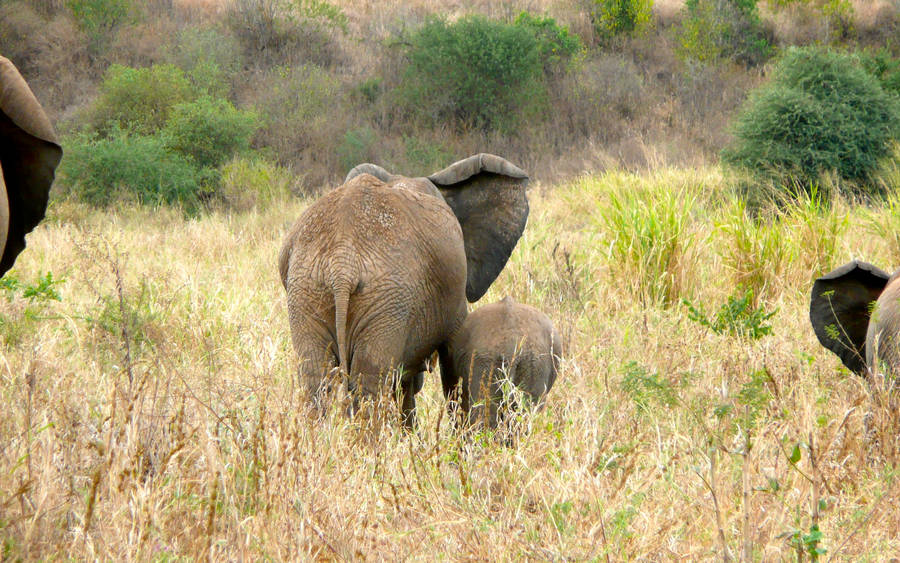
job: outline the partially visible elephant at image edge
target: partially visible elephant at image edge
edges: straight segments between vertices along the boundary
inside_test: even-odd
[[[817,279],[813,285],[810,306],[810,320],[819,341],[823,346],[836,354],[847,368],[861,376],[882,368],[895,377],[900,371],[900,348],[898,338],[900,332],[900,270],[891,275],[871,264],[854,260]]]
[[[466,302],[480,299],[505,265],[525,227],[528,214],[526,173],[501,157],[482,153],[455,163],[429,177],[411,178],[391,174],[374,164],[361,164],[349,172],[343,185],[325,194],[305,211],[287,235],[279,256],[279,269],[286,292],[293,346],[300,359],[299,375],[312,397],[317,397],[326,375],[339,366],[353,400],[375,396],[386,383],[394,384],[405,425],[414,425],[415,394],[422,386],[426,360],[436,351],[446,354],[445,343],[467,316]],[[390,383],[385,378],[390,369],[401,367],[401,380]]]
[[[25,248],[25,236],[43,219],[56,169],[62,156],[62,149],[58,143],[50,121],[25,81],[10,60],[0,56],[0,250],[0,276],[6,273],[13,265],[17,257]]]
[[[459,404],[462,410],[464,422],[477,425],[485,422],[489,428],[495,428],[506,413],[516,406],[504,395],[503,388],[507,382],[539,408],[543,407],[544,399],[557,378],[560,357],[563,353],[561,337],[547,316],[533,307],[515,302],[510,296],[498,302],[483,306],[469,314],[459,331],[454,334],[448,345],[449,353],[442,359],[441,372],[449,374],[459,382]]]

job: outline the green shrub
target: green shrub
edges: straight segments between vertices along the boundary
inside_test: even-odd
[[[291,3],[293,7],[295,16],[304,21],[309,22],[313,25],[323,27],[330,30],[337,29],[344,31],[347,29],[348,18],[342,11],[338,5],[327,0],[293,0]]]
[[[373,77],[365,80],[357,85],[352,92],[353,96],[362,103],[370,105],[375,103],[382,94],[383,88],[382,79],[379,77]]]
[[[614,38],[622,35],[631,36],[644,30],[650,24],[652,13],[653,0],[593,0],[590,16],[595,32],[602,43],[607,43]]]
[[[741,110],[734,127],[735,142],[721,153],[724,163],[748,170],[761,178],[789,183],[790,178],[807,190],[822,173],[833,171],[844,180],[867,180],[877,169],[881,158],[889,154],[890,141],[900,135],[900,99],[885,92],[875,77],[865,71],[855,56],[821,48],[791,48],[776,65],[771,82],[752,94]]]
[[[402,102],[414,115],[429,123],[450,122],[462,127],[472,127],[488,130],[499,128],[513,129],[523,108],[542,92],[538,80],[543,72],[538,42],[533,32],[525,27],[492,21],[472,14],[451,23],[441,19],[430,19],[409,38],[406,52],[409,62],[404,74],[400,94]]]
[[[188,158],[169,149],[163,136],[159,135],[147,136],[131,135],[126,131],[115,129],[105,138],[82,134],[64,140],[64,158],[59,169],[60,180],[73,193],[85,201],[94,205],[106,206],[121,198],[133,198],[144,204],[182,204],[189,213],[197,209],[200,200],[209,190],[201,172]]]
[[[723,334],[727,333],[734,336],[755,340],[772,333],[772,326],[764,323],[776,314],[777,310],[767,311],[761,306],[754,306],[754,297],[752,289],[748,289],[739,296],[729,296],[726,303],[721,305],[713,318],[709,318],[705,312],[702,304],[696,305],[685,299],[681,302],[688,308],[688,317],[699,324],[708,328],[717,334]]]
[[[4,293],[8,304],[17,301],[24,301],[23,306],[6,306],[0,310],[0,341],[7,346],[14,346],[20,343],[27,335],[31,335],[36,332],[42,321],[46,319],[46,310],[53,301],[63,300],[55,287],[64,283],[66,278],[55,278],[50,270],[44,275],[39,274],[35,283],[31,284],[19,280],[16,276],[16,271],[12,270],[0,278],[0,292]]]
[[[94,56],[99,55],[103,51],[113,32],[118,26],[134,19],[136,9],[130,0],[68,0],[66,4],[80,29],[88,36],[90,44],[89,49]]]
[[[545,74],[559,73],[565,70],[570,60],[583,49],[582,41],[577,35],[570,33],[567,27],[559,25],[553,17],[540,17],[534,16],[527,12],[523,11],[515,18],[514,25],[528,30],[536,37],[539,56],[542,62]]]
[[[231,103],[223,99],[214,99],[208,96],[203,96],[192,102],[185,102],[175,106],[163,130],[169,148],[190,158],[201,167],[216,168],[233,156],[249,148],[250,140],[258,128],[258,119],[255,113],[236,109]]]
[[[680,33],[680,52],[683,57],[704,62],[713,62],[719,59],[730,59],[749,66],[756,65],[767,60],[773,53],[770,34],[762,25],[756,5],[757,0],[685,0],[685,15]]]
[[[900,96],[900,59],[894,58],[886,48],[883,47],[875,51],[865,52],[860,55],[860,59],[863,66],[869,73],[876,77],[884,90],[894,94]]]
[[[7,296],[7,301],[12,301],[21,289],[21,296],[31,302],[40,302],[53,300],[57,301],[61,301],[60,295],[54,288],[54,286],[63,284],[66,280],[63,278],[54,279],[52,272],[48,272],[43,276],[39,275],[36,284],[32,285],[23,283],[12,274],[5,275],[0,281],[0,288],[6,292]]]
[[[115,127],[119,127],[128,131],[143,134],[151,134],[163,127],[173,107],[177,104],[193,99],[194,93],[190,83],[182,70],[169,63],[142,68],[133,68],[120,65],[110,65],[100,86],[100,93],[91,115],[93,128],[101,132],[106,132]]]

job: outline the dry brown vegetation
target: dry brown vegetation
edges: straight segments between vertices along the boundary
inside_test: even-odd
[[[481,151],[501,154],[529,168],[535,177],[552,182],[588,171],[617,166],[636,171],[664,164],[690,166],[712,163],[729,139],[727,124],[749,91],[764,80],[765,68],[747,68],[732,63],[697,65],[677,57],[677,32],[684,2],[655,2],[653,24],[643,34],[600,48],[590,18],[591,3],[538,0],[522,3],[489,1],[440,3],[429,0],[388,4],[345,0],[333,2],[346,18],[346,25],[275,24],[265,18],[249,17],[264,5],[277,5],[274,0],[158,0],[141,4],[136,13],[96,38],[80,29],[62,0],[14,0],[0,5],[0,41],[65,134],[83,124],[105,70],[112,63],[140,66],[170,62],[185,68],[207,56],[225,75],[228,97],[240,107],[260,109],[264,124],[254,143],[284,166],[290,166],[314,188],[335,182],[362,157],[408,173],[422,172],[422,153],[440,160]],[[550,15],[580,37],[589,48],[572,70],[551,83],[548,112],[553,118],[523,124],[514,135],[417,124],[398,111],[394,91],[402,79],[404,34],[418,27],[430,15],[441,14],[452,19],[474,12],[509,22],[522,10]],[[797,3],[777,10],[761,2],[762,14],[778,45],[832,42],[836,38],[818,3]],[[900,24],[896,2],[853,2],[852,34],[838,39],[864,45],[889,45]]]
[[[450,428],[436,373],[429,375],[420,398],[420,425],[412,435],[403,432],[388,400],[380,428],[349,420],[338,410],[314,417],[297,385],[282,290],[274,262],[284,232],[308,201],[285,200],[241,214],[216,213],[187,221],[177,211],[124,206],[104,213],[67,201],[56,202],[10,275],[22,285],[4,290],[0,392],[7,407],[0,425],[0,527],[5,558],[139,559],[348,559],[551,560],[788,559],[813,546],[838,560],[883,561],[900,551],[898,511],[900,442],[897,396],[850,374],[817,343],[806,318],[811,278],[856,255],[890,268],[898,257],[888,236],[897,220],[889,209],[799,201],[780,219],[754,218],[725,189],[717,171],[658,171],[644,176],[616,173],[533,189],[530,222],[506,269],[484,299],[490,303],[507,294],[547,312],[560,329],[569,351],[545,410],[518,418],[519,440],[509,447],[484,435],[457,437]],[[753,288],[759,310],[774,311],[770,334],[757,339],[705,328],[690,318],[682,297],[712,313],[740,288]],[[51,271],[61,301],[24,295]]]

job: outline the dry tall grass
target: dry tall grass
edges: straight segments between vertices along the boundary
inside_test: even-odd
[[[838,207],[791,211],[783,221],[752,219],[735,206],[716,171],[662,171],[639,177],[616,173],[533,190],[530,222],[508,266],[485,298],[490,303],[507,294],[547,312],[561,330],[569,352],[545,410],[517,422],[527,429],[512,448],[483,436],[462,440],[450,431],[437,374],[430,374],[420,398],[420,426],[408,436],[394,418],[373,433],[333,411],[321,419],[311,416],[295,380],[285,304],[274,261],[282,235],[307,202],[282,200],[267,210],[184,219],[177,211],[128,207],[103,213],[69,202],[55,203],[20,258],[0,302],[0,391],[5,409],[0,424],[0,534],[4,559],[168,560],[180,557],[219,559],[613,560],[790,559],[804,549],[823,548],[836,560],[883,561],[900,552],[900,439],[896,397],[849,374],[815,340],[807,319],[809,281],[817,271],[859,256],[889,269],[897,264],[890,243],[860,228],[832,229],[830,214],[846,215],[850,226],[883,224],[890,210]],[[672,212],[691,215],[660,226],[658,241],[673,224],[682,244],[664,271],[627,259],[614,245],[637,224],[599,218],[626,186],[671,202],[671,194],[690,194],[691,206],[677,205]],[[759,307],[774,311],[771,334],[757,340],[714,332],[692,321],[678,297],[714,310],[748,281],[741,267],[749,255],[762,277]],[[662,271],[679,279],[669,300],[648,301],[638,280]],[[47,299],[37,283],[48,272],[66,282],[53,286],[62,300]],[[38,296],[26,299],[24,287],[38,288]],[[742,243],[773,236],[771,244]]]

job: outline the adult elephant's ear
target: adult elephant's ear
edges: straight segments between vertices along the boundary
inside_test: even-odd
[[[49,120],[30,89],[14,65],[7,59],[0,55],[0,163],[7,194],[9,210],[9,224],[7,240],[0,259],[0,276],[10,269],[19,253],[25,248],[25,236],[43,219],[56,169],[62,156],[62,151]]]
[[[810,320],[819,342],[838,356],[849,369],[858,374],[864,374],[866,370],[866,355],[865,344],[868,325],[873,305],[885,287],[890,277],[886,272],[868,263],[854,260],[815,280],[812,290],[810,305]]]
[[[463,231],[468,270],[466,293],[468,301],[474,302],[481,298],[504,267],[525,227],[529,210],[526,192],[528,177],[524,171],[499,156],[481,153],[455,163],[427,178],[439,188],[458,219]]]

